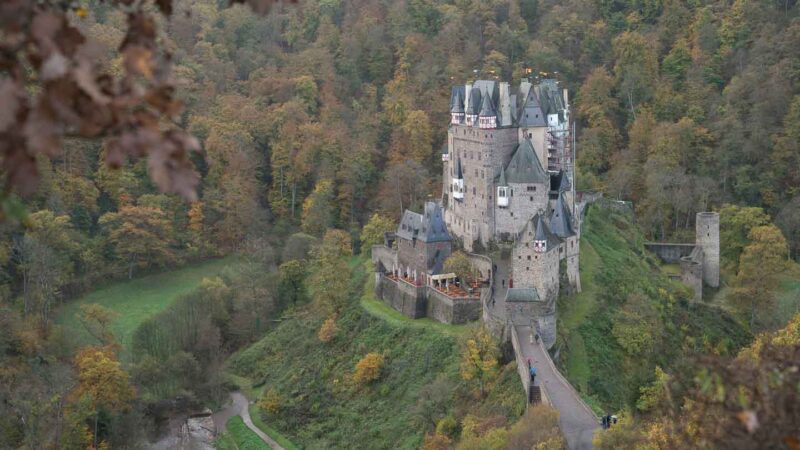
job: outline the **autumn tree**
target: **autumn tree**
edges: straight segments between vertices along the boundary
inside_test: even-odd
[[[118,313],[99,304],[95,303],[85,304],[80,305],[80,313],[76,314],[77,319],[88,333],[99,342],[100,345],[111,348],[115,345],[115,337],[111,327],[112,323],[119,317]]]
[[[762,208],[731,205],[725,205],[720,211],[720,251],[722,259],[726,266],[732,267],[735,271],[738,267],[741,253],[748,244],[748,235],[753,228],[769,224],[769,217]]]
[[[316,308],[323,314],[328,315],[339,312],[346,304],[350,295],[350,269],[345,258],[352,255],[351,245],[349,235],[341,230],[328,230],[325,234],[322,244],[316,251],[316,256],[313,262],[309,284],[315,303]]]
[[[474,266],[467,255],[467,254],[462,251],[456,251],[447,258],[444,263],[444,273],[454,273],[464,286],[466,286],[470,279],[474,279],[476,271]]]
[[[326,230],[334,225],[334,188],[331,180],[321,180],[317,184],[314,190],[306,199],[303,204],[302,223],[303,231],[314,236],[322,236]]]
[[[79,351],[74,360],[78,373],[78,385],[73,393],[78,398],[88,398],[95,412],[94,429],[94,444],[96,448],[98,435],[98,417],[101,409],[110,412],[120,412],[126,410],[135,396],[135,392],[130,383],[129,376],[122,368],[113,350],[108,347],[86,347]]]
[[[496,344],[487,330],[483,327],[475,330],[462,344],[460,369],[462,378],[467,381],[474,381],[478,383],[480,396],[482,399],[485,395],[485,384],[496,374],[498,362],[497,360],[498,352]]]
[[[752,227],[748,235],[749,243],[741,254],[735,287],[731,297],[735,306],[748,320],[751,330],[755,326],[757,316],[769,318],[769,313],[774,309],[775,290],[778,284],[778,275],[786,268],[786,261],[787,243],[780,230],[773,225]]]
[[[362,249],[369,249],[374,245],[378,245],[384,242],[384,233],[394,231],[396,228],[394,221],[380,214],[374,213],[370,218],[363,228],[360,236],[361,240]]]
[[[145,268],[151,265],[163,265],[173,260],[175,256],[171,247],[172,239],[172,227],[161,209],[136,206],[124,206],[118,212],[106,214],[100,218],[99,223],[106,231],[110,243],[114,246],[117,256],[127,265],[128,279],[132,278],[136,267]]]
[[[291,304],[296,305],[298,301],[306,297],[305,290],[305,286],[304,282],[307,272],[304,263],[298,260],[289,260],[279,266],[278,270],[279,274],[279,281],[278,292],[281,297],[291,299]]]

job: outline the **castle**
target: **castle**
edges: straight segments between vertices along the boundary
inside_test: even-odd
[[[557,80],[545,79],[534,83],[525,78],[514,90],[505,82],[482,80],[452,88],[450,106],[451,117],[446,147],[443,153],[443,188],[441,204],[428,202],[422,215],[407,210],[396,233],[387,235],[384,245],[372,247],[376,267],[376,294],[396,309],[411,317],[428,316],[453,323],[477,319],[483,303],[500,301],[501,316],[525,314],[527,321],[535,321],[546,343],[551,346],[555,339],[555,306],[562,274],[574,290],[580,290],[579,263],[580,224],[576,216],[569,101],[567,90],[559,88]],[[444,259],[450,254],[453,237],[468,251],[495,248],[506,250],[494,259],[471,253],[479,283],[471,289],[453,291],[442,271]]]

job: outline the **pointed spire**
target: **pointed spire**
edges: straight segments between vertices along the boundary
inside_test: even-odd
[[[465,113],[464,100],[464,86],[453,86],[451,94],[451,103],[450,112],[455,114],[456,113]]]
[[[461,161],[460,157],[457,158],[456,167],[456,174],[455,179],[462,180],[463,180],[463,175]]]
[[[498,182],[498,186],[508,186],[508,182],[507,181],[505,172],[505,168],[501,166],[501,168]]]
[[[551,216],[549,225],[553,233],[562,238],[573,235],[575,234],[572,226],[572,217],[566,205],[563,194],[559,194],[555,207]]]
[[[481,117],[496,117],[496,111],[492,99],[490,95],[485,95],[482,102],[481,109],[479,115]]]

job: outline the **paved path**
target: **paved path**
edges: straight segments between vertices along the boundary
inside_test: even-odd
[[[231,405],[213,415],[213,420],[218,431],[224,431],[227,420],[234,416],[239,415],[247,427],[257,435],[274,450],[284,450],[283,447],[253,424],[249,411],[249,403],[247,399],[244,395],[237,391],[230,394]]]
[[[531,344],[530,340],[531,326],[515,326],[519,338],[521,349],[514,349],[521,352],[525,361],[529,358],[537,370],[536,385],[544,388],[546,395],[553,407],[559,411],[561,430],[567,441],[568,447],[572,450],[592,449],[592,437],[595,430],[599,428],[599,420],[582,400],[574,389],[555,367],[541,343]]]

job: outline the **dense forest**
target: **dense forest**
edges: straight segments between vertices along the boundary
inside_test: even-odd
[[[197,401],[218,402],[226,385],[221,372],[225,357],[262,337],[282,311],[311,297],[329,306],[324,317],[335,317],[353,291],[346,283],[333,293],[321,293],[350,270],[347,259],[376,241],[406,208],[419,210],[424,200],[440,198],[441,149],[447,133],[450,86],[481,78],[518,81],[529,73],[556,78],[569,90],[577,124],[577,186],[634,203],[638,223],[649,239],[692,241],[695,212],[722,209],[724,273],[734,288],[730,300],[752,331],[775,330],[787,322],[756,309],[778,283],[768,275],[782,268],[785,254],[797,259],[800,241],[800,8],[794,0],[490,0],[304,0],[263,8],[210,0],[123,2],[84,0],[65,7],[69,23],[94,42],[91,64],[114,77],[136,68],[140,77],[169,78],[175,88],[146,99],[172,121],[114,113],[115,120],[166,129],[166,123],[195,137],[163,131],[174,146],[144,140],[100,139],[102,133],[64,134],[56,146],[53,122],[41,128],[43,138],[27,145],[33,168],[16,158],[13,102],[9,80],[38,67],[39,74],[23,86],[25,94],[65,118],[67,88],[54,82],[61,71],[40,61],[17,67],[10,62],[25,50],[12,37],[11,7],[0,6],[0,136],[5,181],[0,232],[0,448],[134,447],[144,436],[130,431],[164,413],[163,399],[186,394]],[[92,347],[55,322],[58,307],[108,281],[129,279],[235,253],[243,262],[142,324],[125,350],[108,328],[114,312],[92,307],[82,308],[80,323],[92,337]],[[149,56],[165,64],[155,76],[125,49],[132,24],[147,29]],[[341,253],[322,238],[335,227],[352,246]],[[131,4],[148,11],[171,9],[150,22],[132,20]],[[186,335],[160,336],[159,331],[191,315]],[[36,174],[37,184],[20,182],[10,169]],[[74,50],[67,32],[46,38]],[[97,390],[98,371],[113,379],[108,390]],[[159,151],[148,159],[136,148],[158,143]],[[44,43],[44,34],[34,21],[33,34]],[[75,78],[88,57],[75,61]]]

